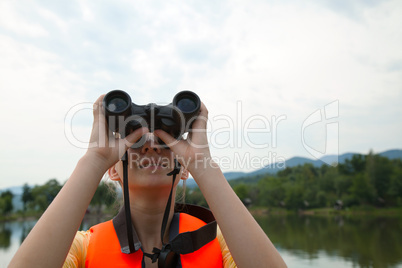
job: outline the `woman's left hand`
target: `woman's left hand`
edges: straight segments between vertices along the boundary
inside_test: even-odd
[[[238,267],[287,267],[277,250],[264,232],[230,186],[219,167],[211,158],[207,139],[206,130],[208,115],[208,111],[202,102],[199,115],[193,124],[192,129],[186,140],[176,140],[172,136],[161,130],[155,131],[155,134],[163,140],[171,149],[180,163],[190,172],[197,183],[215,218],[221,229],[231,254]]]
[[[165,131],[159,129],[154,131],[154,134],[160,138],[172,150],[178,160],[195,178],[197,173],[203,173],[207,167],[216,167],[216,164],[212,160],[210,153],[206,132],[208,117],[208,111],[205,105],[201,101],[200,113],[192,125],[192,128],[189,132],[187,139],[177,140]]]

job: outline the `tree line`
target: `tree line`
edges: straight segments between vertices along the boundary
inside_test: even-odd
[[[18,212],[25,214],[40,214],[44,212],[59,192],[63,186],[63,185],[59,183],[57,179],[51,179],[42,185],[29,186],[28,184],[24,184],[20,198],[22,205],[22,210]],[[90,203],[90,210],[99,214],[102,208],[110,208],[118,201],[116,188],[117,188],[115,184],[111,182],[106,182],[102,181],[99,185]],[[3,216],[9,216],[15,209],[12,202],[14,195],[11,191],[7,190],[0,194],[0,211]]]
[[[266,175],[253,184],[248,184],[243,181],[233,185],[235,191],[241,199],[250,198],[254,204],[269,207],[283,207],[289,209],[299,209],[333,207],[337,208],[359,206],[392,207],[402,207],[402,159],[390,159],[371,152],[367,155],[355,155],[343,163],[339,163],[336,167],[325,165],[318,167],[308,164],[287,168],[274,175]]]
[[[246,177],[229,181],[235,192],[246,205],[274,208],[282,208],[293,210],[316,208],[334,208],[341,209],[346,207],[363,206],[386,207],[402,207],[402,159],[390,159],[371,152],[366,155],[355,154],[351,159],[346,159],[344,163],[339,163],[336,167],[325,165],[318,167],[308,164],[285,168],[276,174],[270,174],[251,177]],[[194,204],[207,205],[198,188],[186,190],[186,201]]]
[[[318,167],[308,164],[285,168],[276,174],[270,174],[251,177],[246,177],[230,181],[232,187],[241,200],[247,205],[273,208],[278,207],[291,210],[333,207],[341,209],[346,207],[361,206],[390,207],[402,207],[402,159],[391,159],[372,153],[366,155],[355,155],[350,159],[346,159],[344,163],[339,163],[336,167],[325,165]],[[42,213],[54,199],[63,186],[55,179],[51,179],[44,184],[31,187],[27,183],[23,187],[23,192],[21,196],[21,201],[23,205],[22,213],[31,212]],[[101,181],[90,204],[90,210],[100,213],[103,208],[110,208],[121,202],[122,197],[120,187],[113,183]],[[201,192],[197,187],[192,189],[179,186],[176,195],[176,201],[208,206]],[[0,193],[0,212],[4,215],[10,214],[13,210],[13,193],[9,191]]]

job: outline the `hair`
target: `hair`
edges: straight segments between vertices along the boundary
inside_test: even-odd
[[[103,177],[102,180],[104,180],[106,186],[107,186],[109,194],[113,195],[115,197],[115,201],[113,205],[113,206],[117,213],[123,205],[122,191],[117,190],[120,189],[118,188],[123,189],[123,187],[121,183],[121,181],[116,181],[111,179],[108,173],[109,172],[106,172]]]
[[[186,180],[183,180],[182,185],[179,189],[179,187],[175,188],[180,190],[176,191],[176,197],[175,202],[178,203],[185,203],[186,186]]]

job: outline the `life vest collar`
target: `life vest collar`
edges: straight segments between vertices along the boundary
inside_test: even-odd
[[[212,240],[216,237],[216,229],[217,225],[214,217],[211,211],[205,208],[198,206],[186,204],[179,204],[175,203],[175,212],[170,227],[169,236],[169,240],[176,253],[181,254],[185,254],[193,252]],[[121,252],[127,254],[134,253],[130,252],[127,231],[124,206],[113,219],[113,225],[120,244]],[[179,235],[179,213],[185,213],[198,218],[208,224],[199,229],[191,232]],[[134,248],[135,252],[142,248],[142,246],[134,226],[132,225]]]
[[[113,225],[120,244],[121,252],[127,254],[131,254],[130,250],[127,231],[126,222],[126,218],[124,206],[120,209],[120,210],[118,214],[113,218]],[[132,224],[132,229],[134,245],[134,252],[138,251],[142,246],[141,242],[140,242],[136,231],[133,225]]]

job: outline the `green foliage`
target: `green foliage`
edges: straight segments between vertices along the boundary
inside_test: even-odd
[[[253,206],[280,207],[292,210],[311,208],[317,208],[334,207],[335,203],[344,205],[342,207],[363,206],[402,207],[402,159],[391,159],[370,153],[367,155],[356,155],[335,167],[324,165],[318,168],[308,163],[302,166],[288,167],[274,175],[259,175],[248,178],[244,177],[230,182],[235,192],[242,201],[251,200]],[[24,211],[28,210],[42,212],[49,206],[60,190],[62,186],[56,179],[51,179],[43,185],[37,185],[31,188],[25,183],[21,200],[24,205]],[[114,184],[101,182],[96,191],[90,205],[99,211],[104,206],[109,207],[116,203],[116,188]],[[209,206],[199,188],[190,189],[179,186],[176,193],[178,201],[204,206]],[[3,192],[0,196],[0,210],[4,216],[12,211],[12,192]]]
[[[267,177],[262,179],[258,182],[259,196],[259,204],[265,206],[274,207],[279,206],[284,203],[285,197],[285,190],[283,182],[278,178],[272,177]]]
[[[2,214],[3,215],[7,215],[13,210],[13,206],[12,201],[14,195],[13,194],[11,191],[5,191],[0,194],[0,210]]]
[[[98,186],[94,195],[91,201],[90,206],[96,210],[98,214],[99,213],[101,212],[102,206],[110,207],[114,204],[115,204],[117,194],[116,192],[116,188],[115,184],[110,182],[108,183],[102,181]]]
[[[23,201],[23,210],[24,212],[28,210],[32,211],[43,212],[50,204],[56,196],[62,187],[62,185],[55,179],[51,179],[42,185],[37,185],[31,188],[27,183],[23,187],[23,192],[21,198],[22,203]]]
[[[32,212],[44,212],[59,192],[63,186],[55,179],[51,179],[42,185],[37,185],[31,188],[26,183],[23,187],[23,192],[21,198],[22,203],[23,201],[23,210],[26,211],[28,210]],[[99,185],[91,201],[90,206],[92,208],[99,212],[104,206],[108,208],[115,204],[117,197],[115,184],[111,183],[106,183],[102,181]]]
[[[21,197],[21,201],[23,202],[23,211],[26,211],[27,209],[27,205],[28,203],[33,201],[34,199],[32,195],[32,189],[27,185],[29,184],[24,184],[23,189],[23,193]]]
[[[201,206],[208,207],[207,203],[203,195],[198,187],[195,188],[190,190],[191,189],[186,189],[185,203],[197,205]]]
[[[239,198],[239,199],[243,200],[247,198],[248,198],[249,186],[248,186],[245,184],[239,184],[233,188],[234,192],[236,193]]]
[[[290,167],[280,171],[275,175],[269,175],[249,178],[243,178],[239,181],[235,180],[231,182],[233,189],[240,198],[251,197],[254,205],[269,207],[284,207],[291,210],[314,208],[334,207],[335,203],[340,204],[344,207],[359,206],[374,206],[389,207],[402,206],[402,159],[391,159],[370,153],[366,155],[356,155],[335,167],[324,165],[320,167],[315,167],[311,164],[306,164],[302,166]]]

